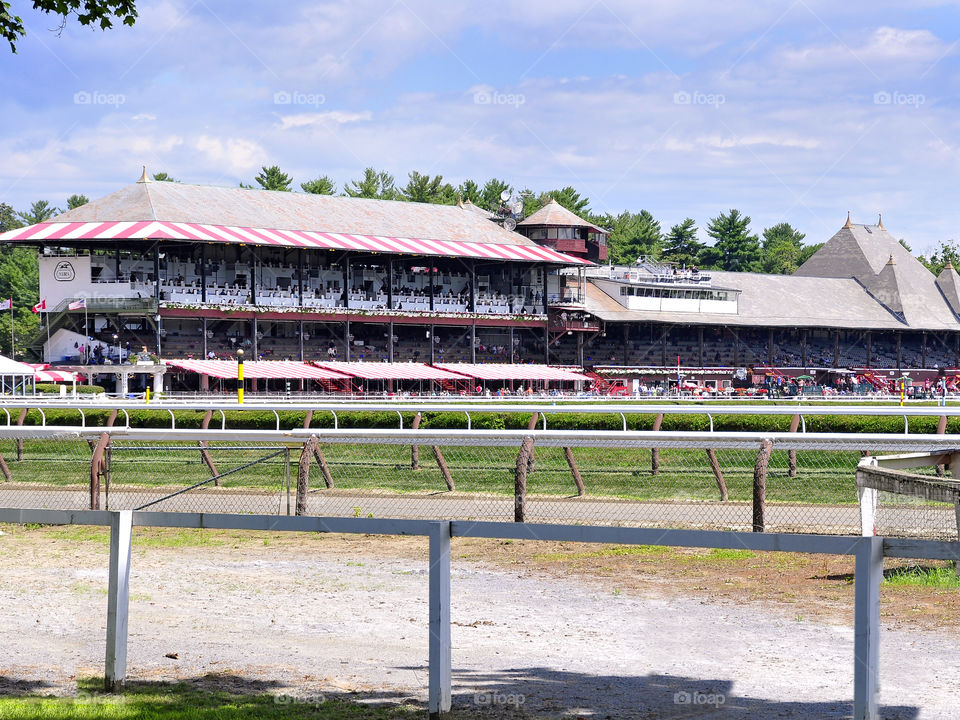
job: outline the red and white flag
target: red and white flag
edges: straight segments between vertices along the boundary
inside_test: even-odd
[[[68,309],[71,310],[86,309],[86,298],[82,298],[68,304]]]
[[[0,301],[0,310],[12,310],[13,306],[12,303],[12,298]]]
[[[32,307],[32,311],[35,313],[38,313],[46,311],[46,300],[42,298],[39,302]]]

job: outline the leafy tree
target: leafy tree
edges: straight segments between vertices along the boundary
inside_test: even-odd
[[[758,237],[749,232],[750,217],[743,215],[736,209],[732,209],[727,213],[722,213],[709,222],[706,233],[715,240],[713,251],[709,256],[720,269],[729,271],[742,272],[755,271],[759,265],[761,252]]]
[[[811,245],[807,245],[802,248],[798,260],[798,267],[803,265],[806,261],[820,249],[823,247],[824,243],[818,243]]]
[[[53,206],[47,200],[40,200],[33,203],[29,211],[25,213],[18,213],[20,218],[25,224],[30,225],[44,222],[56,215],[60,213],[59,209]]]
[[[482,206],[483,202],[481,190],[477,183],[471,180],[465,180],[458,186],[457,191],[459,197],[464,201],[469,201],[474,204]]]
[[[402,199],[413,202],[430,203],[439,202],[442,195],[443,179],[441,175],[433,176],[421,174],[417,171],[411,171],[408,175],[408,182],[400,191]]]
[[[938,275],[943,269],[945,265],[949,262],[956,268],[960,267],[960,246],[954,241],[945,242],[941,241],[929,257],[921,255],[917,258],[923,264],[933,273]]]
[[[344,188],[345,193],[351,197],[369,198],[391,200],[397,199],[398,192],[395,187],[394,177],[386,171],[378,171],[371,167],[364,169],[364,177],[360,179],[349,182]]]
[[[179,180],[174,178],[165,172],[158,172],[153,175],[152,178],[154,181],[161,182],[180,182]]]
[[[488,210],[495,212],[501,206],[501,195],[504,191],[508,192],[512,192],[512,188],[506,181],[495,178],[490,178],[484,185],[481,195],[481,206]]]
[[[9,205],[5,203],[0,203],[0,233],[19,228],[24,224],[20,218],[19,214]]]
[[[545,205],[552,199],[565,208],[582,218],[586,218],[589,214],[589,199],[581,197],[579,193],[570,185],[561,189],[547,192],[541,196],[541,206]]]
[[[74,14],[79,24],[98,26],[103,30],[111,28],[116,19],[128,26],[133,26],[137,18],[136,0],[33,0],[33,9],[59,18],[61,31],[65,26],[69,16]],[[4,0],[0,0],[0,36],[8,41],[12,52],[16,53],[16,43],[27,34],[22,20],[19,16],[10,14],[10,3]]]
[[[760,268],[764,273],[779,274],[792,274],[799,266],[805,235],[794,228],[788,223],[782,222],[763,230],[762,251]]]
[[[90,202],[89,198],[87,196],[80,194],[74,194],[67,198],[67,205],[68,211],[84,205]]]
[[[910,245],[902,238],[898,241],[907,251],[912,253],[912,249]]]
[[[680,223],[673,225],[663,239],[663,247],[661,259],[687,267],[696,265],[705,246],[697,237],[697,230],[695,222],[692,218],[686,218]]]
[[[292,178],[281,170],[277,165],[269,167],[262,166],[261,171],[254,179],[260,185],[262,189],[273,191],[290,192],[291,188]]]
[[[614,264],[623,265],[633,264],[639,256],[649,256],[656,257],[660,255],[662,234],[660,223],[645,209],[639,213],[623,212],[616,216],[608,215],[604,218],[604,225],[612,227],[608,240],[609,257]]]
[[[313,180],[301,183],[301,189],[308,194],[329,195],[334,195],[336,192],[336,184],[329,176],[324,175]]]

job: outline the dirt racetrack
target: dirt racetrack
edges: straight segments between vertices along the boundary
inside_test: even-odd
[[[846,602],[842,567],[824,566],[823,592],[790,601],[752,589],[745,569],[754,556],[685,563],[681,554],[648,562],[574,545],[455,540],[453,546],[454,707],[484,717],[682,718],[687,717],[783,718],[842,718],[851,715],[853,651],[852,602]],[[131,680],[191,679],[206,684],[299,697],[348,695],[359,700],[422,703],[426,698],[427,622],[426,543],[424,539],[136,530],[134,538],[128,668]],[[76,693],[75,678],[102,675],[106,605],[107,532],[98,528],[4,528],[0,541],[0,604],[5,609],[0,635],[0,692]],[[894,598],[893,613],[885,606],[881,653],[883,718],[956,718],[956,676],[960,668],[955,621],[948,631],[942,615],[921,612],[914,623]],[[807,577],[811,569],[785,570],[782,592],[792,595],[792,576]],[[929,604],[955,608],[957,590],[951,592]]]

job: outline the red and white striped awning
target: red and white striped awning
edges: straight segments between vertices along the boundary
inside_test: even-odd
[[[453,380],[464,381],[465,377],[445,370],[420,363],[407,363],[403,362],[395,363],[331,361],[329,362],[318,362],[317,365],[357,378],[373,380]]]
[[[34,376],[35,381],[42,383],[71,382],[84,379],[83,377],[73,372],[51,369],[49,364],[32,364],[28,364],[35,369]]]
[[[328,369],[301,362],[289,361],[244,361],[244,377],[248,379],[295,379],[340,380],[347,379],[345,375]],[[164,360],[166,365],[191,372],[218,378],[236,379],[238,372],[238,362],[229,360]]]
[[[588,376],[570,370],[543,365],[527,364],[507,364],[497,363],[481,364],[459,363],[444,363],[437,366],[441,368],[468,377],[482,380],[559,381],[570,381],[575,382],[592,380]]]
[[[333,249],[409,255],[462,257],[530,262],[543,262],[561,265],[592,265],[588,261],[537,245],[514,245],[332,233],[308,231],[234,227],[192,223],[178,223],[163,221],[95,222],[41,223],[0,234],[0,242],[38,242],[42,241],[143,239],[160,240],[167,239],[319,249]]]

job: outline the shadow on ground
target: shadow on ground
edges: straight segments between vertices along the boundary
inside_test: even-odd
[[[807,702],[739,696],[733,690],[733,681],[679,676],[594,675],[536,667],[492,672],[454,671],[453,720],[484,718],[556,718],[674,720],[708,718],[826,720],[851,718],[853,705],[848,699]],[[259,680],[229,673],[198,676],[173,683],[150,681],[129,681],[121,695],[103,694],[102,679],[95,678],[79,681],[75,704],[115,703],[120,706],[110,717],[178,718],[188,707],[196,720],[238,720],[265,716],[291,719],[306,717],[336,720],[343,718],[425,718],[425,687],[416,697],[405,691],[385,689],[351,692],[312,685],[291,688],[290,683]],[[0,675],[0,696],[43,697],[50,686],[41,681],[26,680]],[[908,706],[882,706],[879,715],[887,720],[918,720],[919,708]],[[18,717],[31,720],[50,717],[49,710],[37,705],[36,710],[22,709]],[[426,667],[396,668],[418,672],[426,682]],[[77,717],[100,717],[92,712]]]

